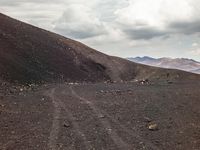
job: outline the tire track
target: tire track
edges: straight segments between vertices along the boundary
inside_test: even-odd
[[[149,149],[150,148],[154,150],[160,150],[159,148],[150,142],[146,140],[140,136],[138,131],[134,130],[134,131],[130,129],[129,129],[118,121],[112,117],[107,113],[104,111],[103,110],[103,114],[108,117],[111,121],[117,125],[125,132],[126,132],[126,134],[131,136],[143,142],[145,146],[146,145]]]
[[[141,142],[142,142],[144,146],[147,146],[145,147],[149,149],[147,150],[160,150],[160,148],[152,143],[152,142],[149,141],[140,136],[140,134],[137,129],[129,129],[124,125],[122,124],[116,119],[110,115],[105,111],[101,109],[102,114],[103,114],[108,117],[111,121],[117,125],[128,135],[133,137],[137,139]]]
[[[103,126],[106,130],[117,147],[122,150],[130,150],[131,148],[131,146],[127,143],[124,141],[123,140],[111,126],[109,122],[109,121],[104,118],[103,118],[101,119],[100,120],[100,121]],[[98,117],[104,116],[103,115],[99,109],[91,102],[84,98],[80,96],[74,91],[72,87],[70,87],[70,88],[72,95],[73,95],[77,98],[84,102],[84,103],[88,104],[88,105]]]
[[[54,106],[53,120],[51,129],[49,137],[48,146],[49,149],[51,150],[55,150],[57,149],[57,145],[56,147],[59,132],[60,128],[60,117],[61,109],[58,102],[56,100],[54,96],[55,90],[55,88],[51,90],[49,94],[47,94],[52,100],[52,102]]]
[[[84,145],[86,149],[87,150],[88,150],[92,149],[92,145],[90,143],[87,139],[85,135],[81,130],[77,122],[76,123],[76,118],[74,118],[73,114],[68,110],[66,106],[63,102],[59,100],[59,103],[62,108],[63,109],[65,110],[67,117],[71,121],[72,125],[75,129],[76,131],[77,137],[81,137],[83,141]]]
[[[56,97],[55,90],[54,88],[49,95],[53,100],[54,105],[56,109],[54,110],[59,110],[59,112],[57,111],[53,114],[60,114],[62,108],[66,113],[65,113],[67,117],[70,121],[71,121],[72,125],[76,132],[74,133],[78,135],[76,136],[81,138],[86,149],[87,150],[88,150],[92,149],[92,145],[90,143],[87,139],[85,135],[81,130],[77,122],[76,123],[76,118],[74,118],[73,114],[67,109],[66,105],[62,102],[60,98]],[[56,150],[56,140],[58,137],[59,129],[59,125],[58,121],[57,123],[55,118],[60,118],[60,116],[58,117],[58,115],[53,116],[55,117],[54,120],[55,120],[53,123],[51,132],[50,137],[49,148],[53,149],[51,150]]]
[[[106,112],[102,110],[101,110],[95,106],[92,102],[80,96],[74,91],[72,87],[70,87],[70,89],[73,95],[85,103],[89,105],[89,106],[99,117],[104,116],[108,117],[111,121],[120,127],[126,134],[131,136],[139,140],[144,143],[145,146],[154,150],[161,150],[158,147],[147,140],[146,140],[140,136],[139,132],[135,130],[134,131],[129,129],[125,126],[121,124],[118,120],[115,119]],[[107,122],[107,119],[105,124],[105,120],[103,117],[102,119],[102,123],[104,126],[105,127],[106,125],[110,126],[108,120]],[[116,142],[118,141],[114,139],[117,137],[117,133],[115,131],[114,133],[114,137],[111,138]],[[124,141],[122,140],[120,140],[121,138],[119,139],[119,137],[117,138],[122,142]],[[111,130],[111,127],[110,128]]]

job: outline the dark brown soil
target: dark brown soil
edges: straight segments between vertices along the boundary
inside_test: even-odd
[[[51,85],[45,90],[32,93],[23,93],[19,96],[5,96],[0,98],[0,149],[5,150],[35,150],[33,149],[41,150],[47,149],[59,150],[85,150],[92,149],[103,150],[137,150],[141,149],[150,150],[195,150],[200,149],[200,96],[199,92],[200,86],[200,82],[196,83],[177,83],[169,84],[165,82],[161,82],[148,85],[141,85],[137,83],[95,84],[65,85]],[[148,127],[151,124],[157,124],[157,130],[149,130]]]

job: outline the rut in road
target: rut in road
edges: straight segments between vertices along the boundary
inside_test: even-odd
[[[47,95],[51,98],[54,105],[54,113],[52,127],[49,138],[49,142],[48,145],[49,149],[53,150],[57,150],[58,148],[56,146],[59,132],[60,126],[60,121],[59,121],[61,117],[60,118],[61,108],[66,112],[66,114],[67,118],[72,122],[72,126],[73,126],[76,132],[77,136],[77,137],[81,137],[83,141],[85,148],[88,150],[92,149],[92,147],[91,145],[86,138],[86,137],[82,131],[81,132],[80,128],[72,114],[67,108],[63,102],[58,98],[55,95],[56,92],[55,91],[56,89],[55,88],[51,90],[50,94],[45,94]]]
[[[123,140],[116,132],[114,129],[113,130],[109,122],[109,121],[104,118],[103,118],[101,119],[100,120],[100,121],[103,126],[107,131],[113,141],[118,148],[124,150],[130,150],[131,148],[131,146],[127,143],[124,141]],[[72,88],[71,86],[70,89],[73,95],[77,98],[89,105],[89,106],[98,117],[104,116],[103,115],[99,109],[89,101],[82,97],[77,94]]]
[[[51,90],[49,94],[46,92],[47,94],[46,95],[50,97],[54,106],[53,120],[51,129],[48,143],[48,148],[51,150],[56,150],[57,148],[56,144],[57,142],[59,132],[60,128],[60,117],[61,109],[58,102],[56,100],[54,96],[55,90],[55,88]]]
[[[88,150],[92,149],[92,145],[90,143],[87,139],[85,135],[81,130],[77,122],[76,121],[76,120],[71,112],[70,112],[62,101],[58,99],[58,102],[59,104],[62,108],[63,109],[65,110],[67,118],[69,118],[69,119],[72,123],[72,125],[74,128],[76,132],[77,136],[77,137],[81,137],[83,141],[84,145],[86,149],[87,150]]]
[[[117,120],[112,117],[106,112],[102,110],[101,110],[95,106],[92,102],[88,100],[83,97],[79,96],[73,89],[74,88],[70,87],[71,93],[76,97],[85,103],[89,105],[90,108],[94,111],[97,116],[101,117],[101,116],[105,116],[109,118],[112,122],[119,126],[126,134],[131,136],[141,141],[146,147],[147,148],[155,150],[159,150],[159,148],[155,145],[141,137],[139,133],[139,132],[128,129]],[[126,147],[127,150],[130,149],[130,146],[121,139],[121,137],[119,137],[115,131],[111,130],[111,131],[109,130],[108,133],[111,132],[111,137],[115,144],[119,146],[119,148],[125,149],[124,148]],[[101,121],[102,124],[108,129],[112,129],[110,123],[109,125],[109,121],[104,118],[102,118]],[[120,142],[120,146],[119,144]],[[121,145],[122,144],[124,145]]]

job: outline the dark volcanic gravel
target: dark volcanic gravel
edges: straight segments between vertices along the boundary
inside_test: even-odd
[[[176,83],[170,84],[162,83],[141,85],[136,83],[94,84],[88,84],[68,85],[64,84],[56,85],[52,85],[46,90],[41,90],[38,92],[28,92],[24,95],[12,95],[1,97],[0,102],[0,149],[5,150],[38,150],[51,149],[55,150],[59,149],[64,150],[86,150],[90,149],[105,150],[138,150],[142,149],[151,150],[196,150],[200,149],[200,92],[200,83]]]

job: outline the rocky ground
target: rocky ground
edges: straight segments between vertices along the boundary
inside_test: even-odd
[[[30,90],[25,90],[12,94],[5,94],[0,97],[0,149],[4,150],[87,150],[91,149],[104,150],[138,150],[142,149],[149,150],[196,150],[200,149],[200,82],[192,83],[181,82],[173,83],[166,82],[154,83],[114,83],[110,84],[104,83],[88,84],[59,84],[40,87],[34,91]]]

